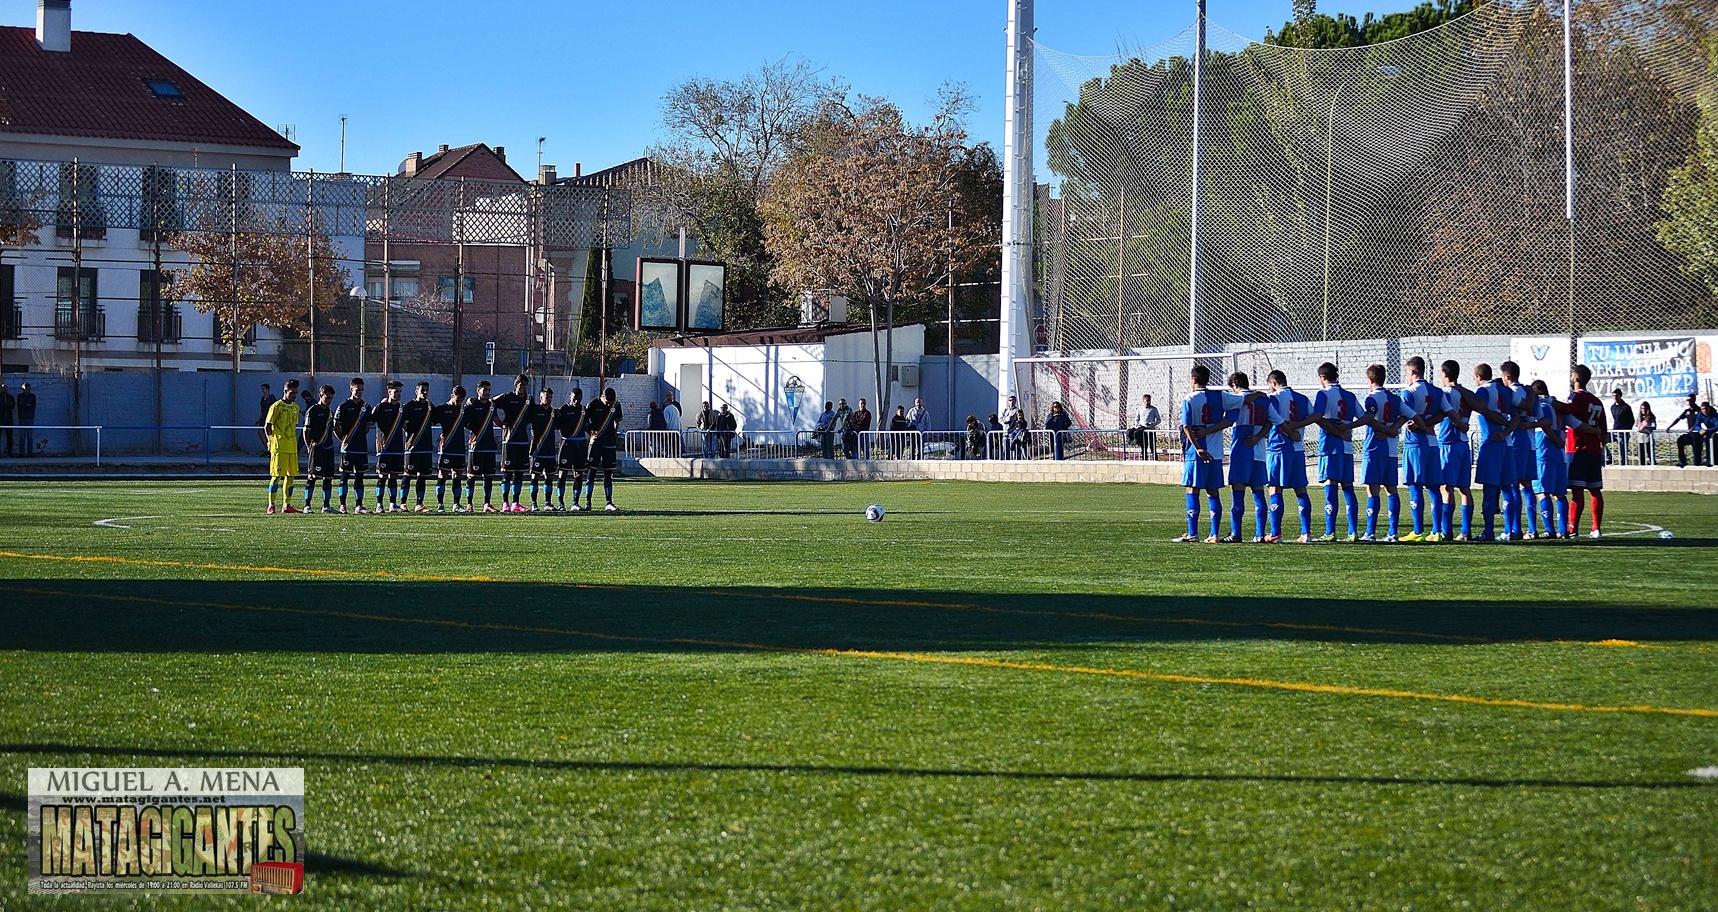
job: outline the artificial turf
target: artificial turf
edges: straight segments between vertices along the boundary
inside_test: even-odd
[[[255,483],[14,483],[0,490],[0,842],[15,847],[0,871],[0,908],[199,908],[255,902],[247,896],[37,897],[24,893],[25,769],[34,766],[302,766],[306,769],[307,908],[1710,909],[1718,899],[1718,783],[1688,774],[1718,761],[1718,498],[1612,493],[1604,542],[1467,545],[1176,546],[1183,516],[1179,490],[1127,485],[625,483],[616,516],[265,516]],[[890,509],[881,525],[860,516],[871,501]]]

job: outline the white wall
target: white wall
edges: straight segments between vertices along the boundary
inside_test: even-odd
[[[876,399],[870,334],[869,330],[828,336],[825,342],[784,345],[655,348],[651,352],[649,370],[681,400],[681,370],[686,364],[702,366],[704,394],[714,409],[727,402],[741,430],[762,431],[812,430],[825,401],[845,397],[856,408],[858,398]],[[894,363],[918,366],[923,352],[924,326],[917,325],[894,329]],[[803,390],[796,411],[788,407],[785,389],[791,378],[797,378]],[[893,385],[894,402],[909,405],[919,390],[902,386],[898,382]],[[689,426],[696,418],[699,402],[683,402],[683,419]],[[879,406],[871,402],[874,414]]]

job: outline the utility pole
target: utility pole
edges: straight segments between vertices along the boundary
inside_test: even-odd
[[[1575,0],[1565,0],[1563,8],[1564,103],[1565,179],[1565,213],[1568,229],[1569,249],[1567,318],[1571,363],[1575,363],[1578,357],[1575,332],[1576,216],[1575,203],[1576,181],[1573,138],[1572,78],[1572,8]]]
[[[73,359],[72,394],[72,425],[81,424],[82,344],[82,317],[83,305],[82,260],[83,256],[81,198],[81,165],[75,156],[72,163],[72,227],[73,249],[72,315]],[[74,455],[78,450],[78,432],[73,431],[70,437]]]
[[[389,379],[391,370],[391,315],[394,290],[392,285],[391,264],[391,176],[385,176],[383,180],[383,276],[384,281],[383,306],[383,347],[382,378],[384,383]]]
[[[230,168],[231,222],[230,242],[231,260],[231,319],[228,329],[231,345],[231,424],[239,425],[239,400],[242,339],[239,324],[239,272],[238,239],[239,207],[238,203],[239,185],[237,166],[235,162]]]
[[[307,197],[305,214],[306,226],[306,243],[308,283],[307,288],[308,350],[308,373],[312,389],[314,388],[317,368],[316,309],[315,303],[316,283],[316,270],[314,240],[316,231],[313,210],[315,171],[311,168],[307,182]]]
[[[1190,255],[1188,344],[1190,353],[1198,353],[1198,315],[1200,300],[1200,278],[1199,211],[1200,203],[1202,141],[1201,137],[1203,70],[1206,45],[1206,0],[1196,0],[1195,44],[1192,69],[1193,77],[1193,95],[1191,151]]]
[[[346,140],[347,116],[343,115],[340,117],[341,131],[339,161],[339,169],[340,173],[345,173],[344,161],[346,148]]]
[[[947,354],[946,389],[947,428],[958,429],[956,422],[957,409],[955,403],[956,384],[955,371],[957,361],[955,339],[956,302],[954,252],[954,205],[951,197],[948,207],[948,222],[949,236],[947,248],[948,263],[947,316]]]
[[[151,300],[154,337],[154,365],[156,393],[154,407],[154,421],[156,428],[156,453],[160,453],[164,442],[161,427],[164,421],[163,407],[164,391],[163,338],[166,321],[165,316],[166,301],[163,291],[162,236],[163,226],[161,192],[163,175],[157,164],[150,172],[154,182],[148,189],[150,196],[150,208],[153,215]]]
[[[456,270],[453,283],[452,298],[454,338],[453,367],[453,382],[457,385],[462,383],[463,375],[463,352],[464,332],[463,309],[463,260],[464,250],[462,224],[458,216],[458,207],[464,203],[466,179],[462,177],[459,184],[458,196],[454,208],[453,232],[456,245]]]

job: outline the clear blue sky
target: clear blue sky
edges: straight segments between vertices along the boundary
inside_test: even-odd
[[[974,138],[1001,147],[1005,0],[702,0],[526,2],[519,0],[301,0],[291,3],[234,0],[73,0],[73,29],[133,33],[271,125],[295,123],[303,150],[296,166],[334,171],[339,161],[339,117],[349,116],[346,167],[361,172],[393,171],[407,152],[480,141],[507,147],[511,164],[528,177],[535,171],[536,137],[546,136],[545,159],[570,174],[575,160],[591,170],[635,157],[658,136],[659,100],[666,88],[689,76],[734,77],[765,61],[799,53],[863,93],[895,99],[914,119],[922,119],[938,86],[945,81],[967,82],[979,102],[969,125]],[[1156,42],[1181,31],[1193,19],[1193,4],[1108,0],[1038,0],[1038,40],[1062,51],[1095,54]],[[1255,39],[1290,16],[1290,0],[1212,0],[1207,11],[1212,22]],[[34,26],[34,1],[0,0],[0,23]],[[1384,10],[1410,6],[1410,0],[1380,0]]]

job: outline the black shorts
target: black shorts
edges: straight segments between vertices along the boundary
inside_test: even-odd
[[[427,450],[418,451],[414,450],[407,455],[406,472],[412,475],[426,475],[433,474],[435,467],[435,460],[433,451]]]
[[[378,455],[377,462],[377,470],[379,474],[400,474],[404,472],[405,466],[405,456],[404,452],[392,453],[385,452]]]
[[[1603,468],[1603,456],[1599,454],[1577,452],[1570,455],[1568,467],[1568,485],[1571,489],[1602,490],[1603,486],[1602,472]]]
[[[471,452],[469,456],[469,474],[473,476],[491,476],[497,473],[497,454],[492,451],[481,450]]]
[[[524,471],[530,468],[530,443],[510,442],[503,445],[502,450],[502,460],[503,468],[509,471]]]
[[[561,469],[568,471],[581,471],[586,467],[589,457],[589,448],[587,439],[580,438],[564,440],[560,448],[558,461]]]
[[[343,473],[361,473],[367,471],[369,467],[369,453],[365,452],[348,452],[343,455],[340,468]]]
[[[619,464],[618,455],[618,448],[614,445],[599,445],[592,447],[590,463],[591,467],[599,470],[610,471],[617,469]]]
[[[558,471],[558,464],[556,458],[539,454],[533,456],[531,460],[531,474],[536,475],[555,475]]]
[[[337,450],[333,447],[312,447],[309,452],[309,467],[308,474],[313,477],[330,477],[337,474]]]
[[[466,455],[462,452],[442,453],[438,459],[439,468],[444,471],[462,473],[466,465]]]

